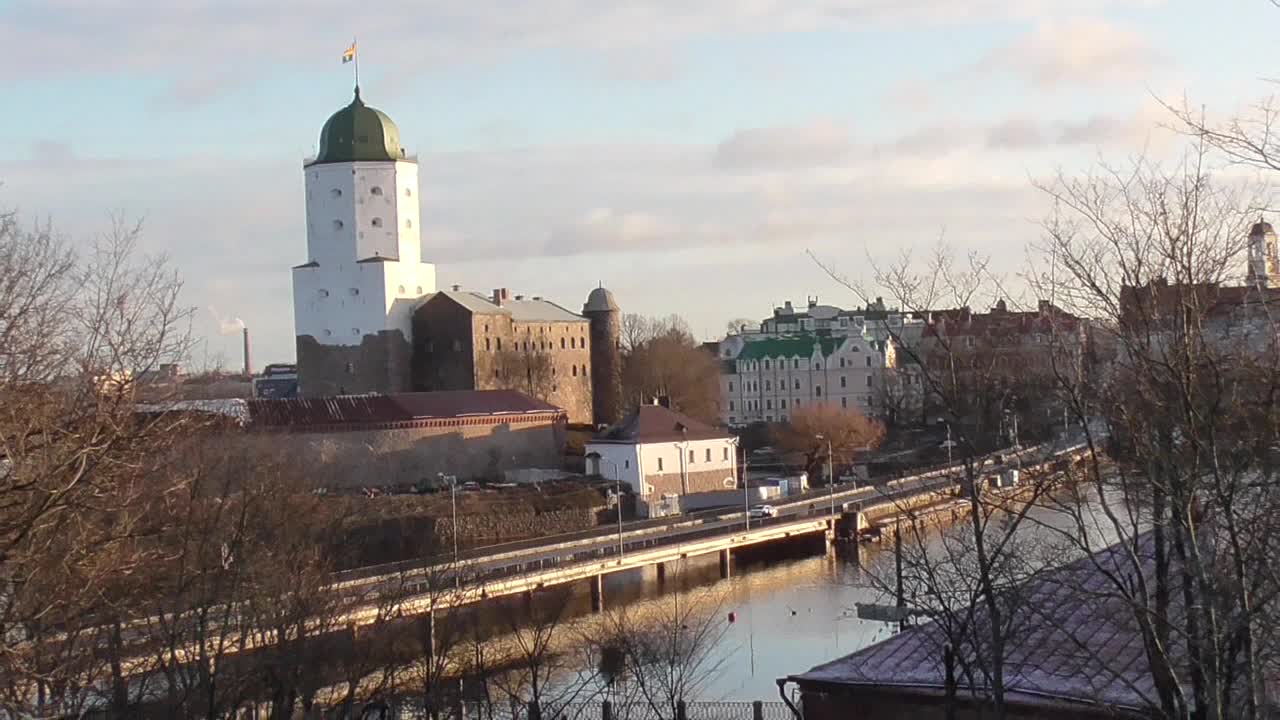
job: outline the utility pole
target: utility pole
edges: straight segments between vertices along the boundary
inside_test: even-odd
[[[899,521],[895,526],[894,545],[895,561],[896,606],[900,614],[899,631],[904,630],[906,625],[905,616],[906,603],[904,591],[901,526]]]
[[[619,563],[623,558],[623,529],[622,506],[621,481],[619,470],[616,461],[608,461],[613,467],[615,474],[615,500],[617,507],[618,545]]]
[[[828,478],[830,509],[830,515],[835,516],[835,504],[834,493],[835,481],[831,438],[822,434],[814,436],[820,440],[826,440],[828,448],[827,458],[828,460]]]
[[[953,447],[951,430],[949,422],[946,425],[946,441],[948,460],[948,465],[951,465],[953,461],[952,448]]]
[[[450,487],[451,509],[451,530],[453,550],[453,572],[455,579],[455,586],[460,588],[459,566],[458,534],[456,500],[456,484],[457,480],[456,475],[445,475],[439,472],[439,476],[442,481],[448,482]]]

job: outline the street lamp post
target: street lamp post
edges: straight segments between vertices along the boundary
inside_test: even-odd
[[[455,578],[455,585],[460,584],[458,563],[459,561],[458,538],[457,516],[456,503],[456,475],[446,475],[439,472],[439,476],[442,481],[448,482],[450,487],[451,507],[451,530],[453,550],[453,571]]]
[[[623,555],[623,530],[622,507],[621,482],[620,473],[616,461],[607,461],[613,467],[615,476],[615,496],[617,508],[618,538],[618,544],[619,562],[621,562]]]
[[[952,449],[953,447],[951,430],[949,422],[946,425],[946,442],[948,458],[948,465],[950,466],[953,461]]]
[[[830,510],[830,515],[835,516],[835,504],[834,493],[835,481],[833,461],[832,444],[830,438],[824,435],[820,434],[815,436],[818,440],[826,440],[828,447],[828,477]]]

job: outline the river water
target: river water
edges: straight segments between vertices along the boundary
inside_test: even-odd
[[[791,547],[735,556],[731,579],[720,580],[717,555],[689,559],[681,569],[667,569],[667,582],[659,583],[653,569],[606,576],[605,593],[606,605],[672,602],[672,593],[682,592],[705,603],[712,597],[721,627],[713,629],[718,642],[710,654],[715,669],[708,673],[699,690],[698,701],[779,701],[774,679],[806,671],[814,665],[845,655],[890,636],[895,626],[856,618],[855,603],[884,602],[855,561],[844,552],[823,553],[808,543],[797,543]],[[864,563],[878,551],[862,547]],[[672,581],[674,573],[679,573],[684,582]]]

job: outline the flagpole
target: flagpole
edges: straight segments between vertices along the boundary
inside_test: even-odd
[[[356,90],[358,91],[359,87],[359,53],[357,40],[354,36],[352,46],[355,51],[353,57],[355,81]]]

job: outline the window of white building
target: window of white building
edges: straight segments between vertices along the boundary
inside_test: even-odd
[[[373,186],[370,190],[371,195],[378,196],[382,196],[383,192],[382,188],[378,186]]]
[[[663,460],[660,456],[658,459],[657,457],[657,470],[661,473],[664,469],[663,464]]]

